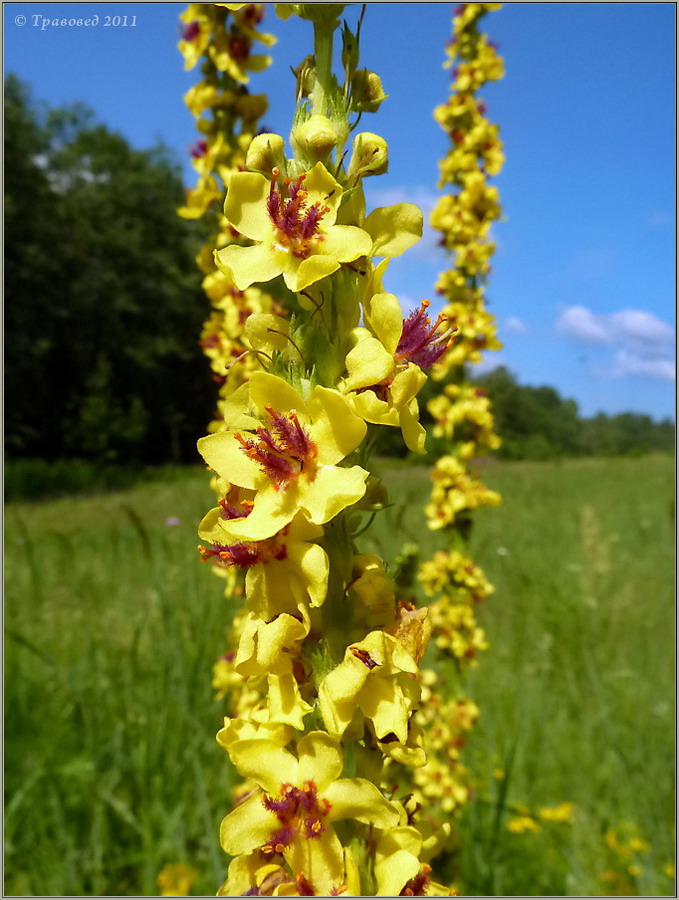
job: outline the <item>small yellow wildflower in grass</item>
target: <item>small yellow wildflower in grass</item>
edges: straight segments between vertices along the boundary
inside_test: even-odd
[[[539,817],[545,821],[556,822],[567,822],[571,821],[574,809],[574,804],[570,802],[563,802],[555,807],[544,807],[539,810]]]
[[[157,881],[161,891],[161,896],[176,897],[189,896],[191,887],[195,881],[196,875],[195,871],[187,865],[179,863],[166,865],[157,876]]]
[[[529,832],[537,833],[541,831],[541,826],[531,816],[523,815],[510,819],[507,823],[507,829],[514,834],[521,834]]]

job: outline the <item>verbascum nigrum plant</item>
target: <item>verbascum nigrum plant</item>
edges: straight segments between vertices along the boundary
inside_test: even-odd
[[[410,203],[367,210],[362,182],[388,171],[388,146],[375,132],[354,133],[362,113],[376,112],[386,97],[378,75],[358,66],[362,12],[354,28],[341,24],[341,62],[335,75],[334,42],[345,7],[339,4],[279,4],[281,17],[295,15],[313,25],[314,49],[295,69],[297,105],[288,146],[281,135],[260,132],[249,144],[243,168],[229,173],[221,232],[231,239],[214,243],[214,270],[239,292],[266,291],[277,297],[276,309],[253,311],[245,321],[244,344],[258,366],[225,383],[219,429],[201,439],[198,446],[219,492],[219,502],[201,521],[202,556],[219,571],[244,573],[245,608],[232,624],[232,648],[215,668],[215,688],[227,696],[228,714],[217,737],[241,778],[221,826],[221,846],[233,858],[219,895],[302,896],[446,896],[454,892],[433,879],[431,861],[450,839],[449,823],[432,823],[412,797],[413,773],[426,764],[425,734],[437,726],[431,679],[420,667],[433,629],[430,609],[419,605],[381,558],[362,549],[362,535],[388,502],[386,489],[371,469],[376,438],[383,428],[398,429],[408,449],[422,454],[425,440],[417,397],[431,370],[450,348],[454,325],[428,319],[427,303],[404,319],[397,297],[384,289],[382,280],[390,259],[406,252],[422,235],[422,213]],[[475,716],[473,705],[454,702],[451,711],[463,732]]]

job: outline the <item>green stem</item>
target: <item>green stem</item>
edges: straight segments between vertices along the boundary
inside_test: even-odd
[[[315,77],[315,85],[313,91],[312,115],[327,115],[331,88],[334,28],[325,23],[314,22],[314,53],[316,66]]]

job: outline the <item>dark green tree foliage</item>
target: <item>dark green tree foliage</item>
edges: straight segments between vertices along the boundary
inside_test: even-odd
[[[543,459],[566,455],[635,455],[650,452],[673,452],[676,427],[669,421],[656,423],[648,415],[625,413],[611,416],[601,413],[591,419],[579,418],[577,403],[573,400],[563,399],[554,388],[520,385],[506,367],[499,367],[474,381],[491,397],[496,424],[496,430],[504,442],[498,454],[508,458],[526,458]]]
[[[95,120],[92,112],[83,107],[40,111],[31,101],[27,87],[10,75],[5,84],[5,322],[6,450],[11,457],[72,458],[160,463],[170,460],[195,460],[195,439],[203,433],[212,411],[209,369],[197,344],[206,307],[194,261],[199,242],[195,227],[177,218],[176,209],[184,199],[180,173],[163,148],[140,152]]]

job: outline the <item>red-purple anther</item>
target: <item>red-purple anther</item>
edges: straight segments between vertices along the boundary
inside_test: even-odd
[[[228,503],[227,498],[223,498],[218,502],[221,509],[220,517],[229,520],[246,517],[252,512],[253,504],[251,501],[242,501],[240,504],[240,509],[238,506]]]
[[[247,4],[243,10],[242,15],[247,23],[252,26],[259,24],[264,19],[264,11],[256,4]]]
[[[319,240],[323,237],[318,232],[319,223],[329,210],[317,202],[309,206],[307,202],[308,192],[304,189],[305,173],[299,175],[295,181],[285,180],[283,187],[278,186],[279,169],[273,169],[271,183],[267,204],[268,215],[276,230],[278,243],[291,250],[294,255],[303,259],[308,257],[311,251],[309,245],[312,239]]]
[[[300,423],[295,411],[290,411],[287,416],[279,414],[269,405],[265,405],[266,410],[273,420],[272,429],[276,432],[283,450],[302,462],[315,458],[317,454],[316,446]]]
[[[413,311],[404,322],[401,336],[396,349],[395,359],[411,362],[423,369],[427,369],[434,365],[450,345],[453,330],[450,326],[443,332],[438,331],[439,327],[447,321],[445,314],[440,314],[432,325],[426,310],[430,305],[428,301],[423,300],[420,309]]]
[[[207,143],[205,139],[201,139],[194,142],[189,149],[189,152],[192,158],[197,159],[204,157],[207,152]]]
[[[229,41],[229,54],[235,61],[242,61],[248,58],[250,50],[251,43],[245,35],[240,34],[238,35],[232,35]]]
[[[299,896],[316,896],[316,891],[314,885],[302,874],[296,874],[295,879],[297,885]]]
[[[317,447],[299,421],[295,412],[291,411],[285,415],[279,414],[270,406],[265,407],[272,420],[270,428],[257,428],[258,441],[253,438],[246,439],[240,434],[235,435],[246,455],[256,462],[273,483],[276,490],[285,490],[289,483],[303,472],[312,480],[315,476],[314,464],[318,453]]]
[[[322,819],[310,817],[303,820],[303,832],[305,837],[309,839],[315,839],[320,837],[326,830],[326,829],[321,820]]]
[[[282,799],[276,799],[267,794],[262,795],[262,803],[267,810],[273,813],[282,821],[295,813],[297,805],[296,788],[290,788],[283,795]]]
[[[189,42],[193,42],[200,34],[200,25],[196,20],[180,27],[180,35],[182,40]]]
[[[264,854],[271,855],[278,853],[282,853],[295,836],[295,829],[290,827],[283,827],[272,834],[268,842],[260,848]]]

